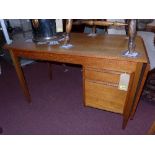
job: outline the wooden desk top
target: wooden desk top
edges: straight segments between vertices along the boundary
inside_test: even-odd
[[[37,45],[32,42],[27,42],[23,40],[18,41],[14,41],[13,43],[9,45],[5,45],[4,48],[23,52],[25,51],[30,52],[30,53],[35,51],[36,52],[43,53],[48,52],[46,53],[62,54],[66,55],[65,54],[73,56],[82,56],[99,58],[114,59],[124,60],[129,61],[142,62],[147,63],[148,59],[144,44],[142,39],[138,36],[137,35],[136,42],[136,49],[140,54],[140,56],[136,58],[129,58],[122,56],[122,52],[128,49],[128,39],[126,36],[118,35],[98,35],[95,37],[90,37],[86,34],[78,33],[72,33],[71,36],[71,42],[74,46],[73,48],[69,49],[64,49],[60,48],[60,45],[48,46],[50,45]]]

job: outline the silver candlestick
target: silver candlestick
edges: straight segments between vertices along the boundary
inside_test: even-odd
[[[66,24],[66,31],[64,43],[61,47],[61,48],[68,49],[73,47],[72,43],[71,45],[70,42],[70,34],[72,27],[73,20],[71,19],[67,19]]]
[[[135,19],[131,19],[129,22],[128,27],[129,43],[128,41],[128,50],[123,53],[123,56],[130,57],[138,57],[139,55],[139,53],[135,51],[135,47],[136,47],[135,43],[136,33],[136,20]]]

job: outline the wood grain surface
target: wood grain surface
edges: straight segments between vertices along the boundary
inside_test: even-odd
[[[39,60],[43,60],[60,62],[64,63],[79,64],[83,67],[83,99],[84,105],[89,106],[100,109],[118,113],[122,114],[123,118],[123,122],[122,127],[125,128],[130,117],[132,115],[135,113],[142,90],[143,86],[145,82],[148,71],[148,67],[144,69],[144,65],[149,67],[149,62],[146,50],[143,41],[140,37],[136,37],[135,44],[136,42],[136,46],[135,50],[139,53],[139,57],[135,58],[129,58],[122,56],[123,52],[128,49],[128,37],[120,35],[98,35],[95,37],[90,37],[86,34],[78,33],[72,33],[70,43],[74,45],[73,48],[67,49],[62,49],[60,46],[65,43],[61,41],[61,44],[52,46],[48,45],[38,45],[32,42],[27,42],[23,40],[18,41],[4,47],[10,51],[15,68],[22,88],[24,93],[26,97],[30,103],[31,99],[24,75],[21,67],[18,62],[18,58],[21,57]],[[130,75],[129,85],[127,91],[120,90],[118,86],[120,79],[120,74],[126,73]],[[50,77],[52,76],[51,70],[49,73]],[[51,68],[51,63],[48,67]]]

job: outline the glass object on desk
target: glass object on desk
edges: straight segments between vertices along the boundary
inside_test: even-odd
[[[71,45],[70,42],[70,34],[72,27],[73,20],[72,19],[68,19],[66,22],[66,31],[64,43],[61,47],[60,45],[60,48],[67,49],[69,49],[73,47],[72,43]]]
[[[32,19],[30,20],[31,22],[33,34],[33,41],[36,42],[45,42],[50,40],[53,39],[53,38],[56,34],[56,26],[55,19]]]
[[[136,33],[136,19],[131,19],[129,22],[128,33],[129,37],[128,46],[128,50],[124,52],[123,51],[123,56],[128,57],[130,57],[135,58],[139,56],[139,53],[135,51],[135,47],[136,47],[135,43]]]
[[[29,21],[31,21],[33,36],[33,41],[38,44],[40,45],[41,44],[54,45],[58,45],[59,43],[60,42],[64,40],[63,28],[62,21],[61,19],[32,19]]]

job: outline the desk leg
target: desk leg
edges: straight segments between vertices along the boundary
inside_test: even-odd
[[[142,92],[144,86],[148,73],[150,69],[150,65],[149,67],[148,63],[145,69],[143,76],[142,74],[143,77],[139,88],[137,89],[139,89],[137,94],[136,97],[133,107],[131,112],[130,119],[133,119],[137,106]]]
[[[123,112],[123,118],[122,129],[126,129],[125,128],[127,125],[129,118],[130,114],[130,110],[132,106],[132,97],[130,96],[132,96],[131,92],[132,94],[131,90],[133,89],[132,86],[133,88],[133,83],[134,75],[135,74],[131,73],[130,78],[130,80],[128,88],[128,93],[127,94],[125,106]]]
[[[152,135],[155,134],[155,121],[154,121],[147,133],[148,135]]]
[[[29,103],[31,102],[31,98],[27,85],[23,72],[18,60],[18,58],[14,53],[13,51],[10,51],[11,57],[16,71],[20,84],[23,90],[24,94],[26,98]]]

